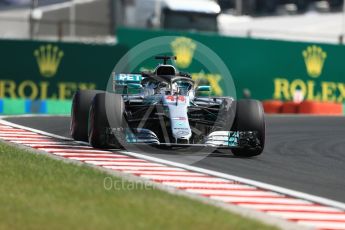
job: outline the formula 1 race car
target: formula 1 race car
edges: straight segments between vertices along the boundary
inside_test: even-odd
[[[80,141],[87,141],[95,148],[123,148],[127,145],[142,145],[176,147],[204,146],[219,149],[230,149],[233,154],[237,156],[249,157],[259,155],[263,151],[265,139],[265,125],[263,108],[259,101],[246,99],[236,100],[230,97],[216,97],[210,96],[210,86],[196,86],[189,74],[178,72],[174,66],[167,64],[168,60],[177,57],[160,56],[155,58],[163,60],[163,64],[159,64],[153,72],[143,72],[139,74],[112,74],[112,89],[107,91],[93,90],[80,90],[75,93],[72,104],[71,125],[71,134],[74,139]]]

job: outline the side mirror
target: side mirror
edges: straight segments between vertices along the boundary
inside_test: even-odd
[[[129,89],[142,89],[142,85],[138,83],[128,83],[127,86]]]
[[[198,86],[196,90],[198,92],[210,92],[211,91],[211,87],[209,86],[204,85],[202,86]]]

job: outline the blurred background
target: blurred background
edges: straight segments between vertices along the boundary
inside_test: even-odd
[[[53,0],[0,0],[0,37],[5,38],[62,40],[112,42],[116,42],[116,29],[121,26],[148,28],[157,28],[178,30],[215,32],[222,35],[248,37],[273,38],[336,43],[342,42],[342,36],[345,27],[344,23],[343,0],[327,0],[323,1],[313,0],[183,0]]]
[[[202,42],[216,52],[223,60],[230,70],[236,84],[238,97],[252,97],[265,101],[266,111],[281,112],[284,102],[294,102],[287,111],[291,113],[298,113],[300,103],[304,101],[335,103],[342,104],[345,97],[344,70],[342,61],[345,57],[344,43],[345,23],[343,0],[327,0],[323,1],[311,0],[0,0],[0,114],[37,113],[69,113],[70,101],[76,89],[95,88],[104,89],[108,78],[115,64],[130,48],[147,39],[159,36],[171,35],[189,38]],[[179,69],[192,73],[193,78],[201,79],[212,87],[214,95],[225,95],[221,85],[227,84],[215,73],[207,73],[192,61],[189,65],[176,64]],[[171,52],[181,58],[193,58],[193,50],[190,44],[183,43],[171,47]],[[142,68],[154,68],[153,64],[148,63]]]

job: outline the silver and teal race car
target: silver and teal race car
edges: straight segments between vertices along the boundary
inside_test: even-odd
[[[210,86],[197,86],[189,74],[178,72],[173,65],[166,64],[168,60],[175,57],[160,56],[155,58],[163,60],[163,64],[159,64],[153,72],[143,72],[139,74],[112,74],[112,89],[107,91],[93,90],[81,90],[76,92],[73,98],[71,120],[71,134],[74,139],[80,141],[87,141],[95,148],[126,148],[133,145],[140,146],[146,145],[151,146],[169,148],[207,147],[215,150],[224,149],[230,149],[233,154],[237,156],[249,157],[261,154],[264,148],[265,136],[265,125],[263,108],[259,101],[246,99],[236,100],[230,97],[214,97],[209,94]]]

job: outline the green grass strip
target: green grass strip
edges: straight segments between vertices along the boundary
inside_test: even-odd
[[[47,229],[51,230],[72,229],[93,229],[150,229],[196,229],[200,230],[221,229],[276,229],[256,221],[244,218],[215,207],[184,197],[170,194],[147,185],[124,181],[116,177],[109,178],[118,186],[110,190],[104,189],[104,181],[109,175],[86,166],[78,166],[53,159],[43,155],[29,153],[25,150],[15,148],[6,144],[0,143],[0,229]]]

